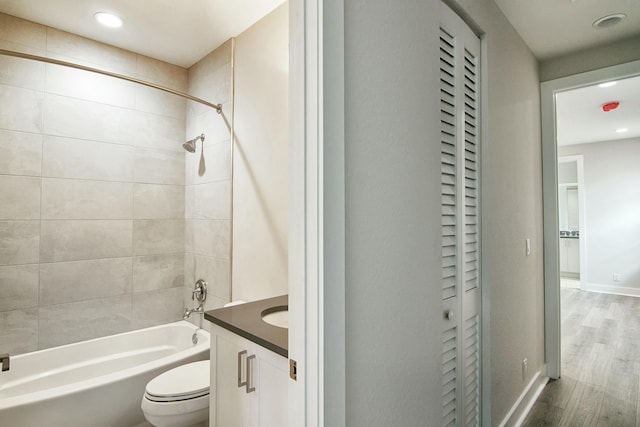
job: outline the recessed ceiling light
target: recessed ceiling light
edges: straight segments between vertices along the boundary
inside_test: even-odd
[[[598,87],[602,88],[606,88],[611,87],[617,84],[617,82],[615,81],[609,81],[611,82],[607,82],[599,84]]]
[[[620,129],[616,129],[616,133],[623,133],[628,132],[628,129],[626,128],[618,128]]]
[[[107,12],[96,12],[93,17],[100,23],[105,26],[112,28],[117,28],[123,26],[123,20],[119,17],[111,13]]]
[[[613,14],[602,17],[593,22],[592,26],[599,29],[608,28],[616,25],[622,20],[628,16],[622,13],[616,13],[618,14]]]

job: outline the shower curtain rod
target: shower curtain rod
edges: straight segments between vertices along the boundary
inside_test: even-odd
[[[26,59],[39,61],[52,64],[64,66],[104,75],[128,81],[150,87],[170,93],[205,105],[215,109],[219,115],[222,111],[222,104],[214,104],[188,94],[149,82],[124,75],[107,71],[68,62],[46,57],[8,50],[0,49],[0,54],[10,56]]]

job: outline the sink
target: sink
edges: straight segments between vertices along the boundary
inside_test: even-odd
[[[274,307],[271,307],[261,312],[261,316],[263,321],[271,325],[282,328],[288,329],[288,306],[278,306]]]

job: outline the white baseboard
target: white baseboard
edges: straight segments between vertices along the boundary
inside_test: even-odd
[[[624,286],[605,285],[585,282],[581,282],[581,289],[583,290],[595,292],[613,294],[629,296],[640,297],[640,288],[622,287]]]
[[[518,427],[522,425],[527,415],[546,385],[549,379],[546,375],[546,364],[542,369],[535,374],[527,386],[523,391],[507,415],[499,425],[499,427]]]

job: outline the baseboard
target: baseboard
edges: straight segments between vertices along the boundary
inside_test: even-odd
[[[582,290],[603,293],[622,295],[629,296],[640,297],[640,288],[635,288],[619,286],[607,285],[596,284],[594,283],[582,282],[581,287]]]
[[[526,417],[547,383],[549,379],[546,375],[546,364],[541,370],[537,372],[517,400],[507,415],[499,425],[499,427],[518,427],[522,425]]]

